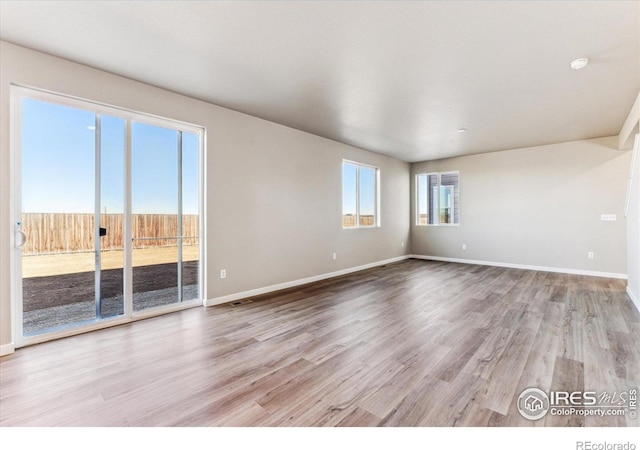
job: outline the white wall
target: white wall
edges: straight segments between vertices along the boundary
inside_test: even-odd
[[[419,227],[415,225],[415,213],[413,199],[411,226],[412,253],[423,255],[601,273],[623,276],[627,273],[626,244],[626,226],[623,213],[630,153],[617,150],[617,137],[611,137],[498,152],[412,164],[411,173],[460,170],[460,225],[451,227]],[[600,214],[617,214],[617,222],[601,222]],[[595,252],[595,259],[586,259],[589,251]],[[467,249],[462,251],[462,244],[467,244]]]
[[[35,87],[204,126],[207,130],[207,274],[207,299],[341,270],[405,255],[409,250],[400,246],[409,239],[409,164],[292,129],[75,63],[4,42],[0,42],[0,297],[0,346],[11,343],[11,310],[9,266],[10,246],[10,140],[9,99],[10,83]],[[345,231],[341,227],[341,162],[343,158],[378,166],[381,170],[382,228]],[[227,278],[221,281],[218,275],[221,268],[227,269]],[[333,251],[339,255],[336,261],[331,258]]]

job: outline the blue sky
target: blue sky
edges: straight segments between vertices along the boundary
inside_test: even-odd
[[[22,105],[22,134],[23,212],[94,213],[95,201],[95,115],[90,112],[25,98]],[[134,214],[177,214],[178,173],[177,154],[178,131],[134,122],[132,132],[132,206]],[[123,213],[124,179],[124,119],[102,114],[101,125],[101,212]],[[198,135],[183,133],[182,157],[183,161],[183,214],[198,214]]]

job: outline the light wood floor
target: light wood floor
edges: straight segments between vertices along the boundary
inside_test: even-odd
[[[0,359],[0,424],[51,426],[212,426],[230,425],[257,426],[639,426],[639,420],[626,417],[548,416],[534,423],[521,418],[516,408],[516,398],[524,388],[618,392],[640,386],[640,317],[625,293],[625,281],[511,269],[411,260],[261,297],[242,305],[198,308],[27,348]]]

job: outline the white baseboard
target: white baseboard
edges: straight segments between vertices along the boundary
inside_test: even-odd
[[[411,255],[402,256],[341,270],[292,281],[255,289],[213,298],[205,300],[205,306],[212,306],[230,302],[250,297],[306,284],[340,276],[359,271],[404,260],[409,259]]]
[[[636,308],[640,311],[640,300],[632,291],[629,287],[630,286],[627,286],[626,291]]]
[[[443,257],[420,255],[412,255],[409,257],[416,259],[421,259],[439,261],[491,266],[511,268],[549,272],[572,274],[601,277],[623,279],[627,279],[628,278],[627,274],[592,271],[573,269],[539,266],[518,264],[495,262]]]
[[[1,345],[0,346],[0,357],[11,354],[15,352],[15,347],[13,342],[10,342],[12,343]]]

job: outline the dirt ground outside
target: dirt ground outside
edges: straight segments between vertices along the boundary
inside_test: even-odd
[[[95,252],[83,252],[81,253],[73,253],[23,256],[22,261],[22,272],[23,278],[29,278],[77,273],[95,271]],[[133,267],[137,267],[177,262],[177,247],[156,247],[143,249],[133,249]],[[103,270],[122,268],[124,263],[124,251],[112,250],[102,252],[101,265]],[[183,261],[195,261],[199,259],[199,246],[184,246],[183,251]]]

